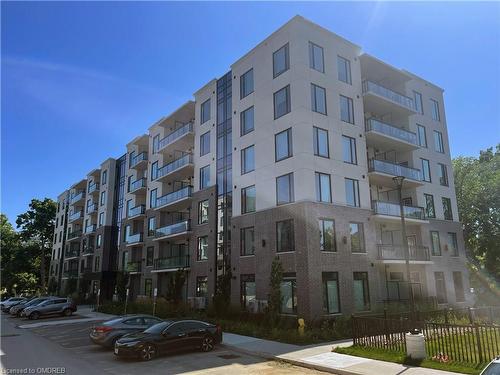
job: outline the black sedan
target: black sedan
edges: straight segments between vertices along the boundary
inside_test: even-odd
[[[115,342],[114,354],[120,357],[134,357],[146,361],[160,355],[182,350],[197,348],[205,352],[211,351],[215,345],[222,342],[222,331],[220,326],[200,321],[192,320],[181,320],[177,321],[166,321],[155,325],[140,333],[135,333],[126,335]]]
[[[89,335],[92,342],[105,347],[112,348],[117,340],[123,336],[130,333],[141,332],[150,327],[156,324],[163,322],[163,320],[153,316],[147,315],[128,315],[125,316],[106,321],[92,328]]]

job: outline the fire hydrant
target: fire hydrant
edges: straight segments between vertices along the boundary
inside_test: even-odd
[[[298,332],[300,336],[302,336],[304,335],[305,327],[305,322],[303,318],[299,318],[298,321]]]

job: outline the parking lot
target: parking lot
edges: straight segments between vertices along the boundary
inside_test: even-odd
[[[53,366],[67,368],[66,373],[86,373],[127,374],[135,374],[143,372],[155,374],[207,373],[216,374],[323,374],[319,372],[274,361],[270,361],[233,351],[223,346],[218,347],[210,353],[204,353],[196,351],[185,352],[157,358],[149,362],[119,359],[115,357],[112,351],[104,349],[91,343],[88,337],[89,329],[98,322],[78,322],[27,329],[20,329],[15,326],[32,322],[8,317],[2,314],[2,351],[6,354],[2,356],[2,364],[4,368],[47,367]],[[42,321],[60,320],[60,317],[46,319]]]

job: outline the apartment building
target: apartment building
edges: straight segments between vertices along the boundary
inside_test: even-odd
[[[411,293],[418,299],[435,298],[439,304],[464,305],[471,302],[461,226],[458,219],[442,89],[425,80],[362,52],[360,47],[297,15],[232,65],[230,71],[200,88],[189,102],[151,126],[148,132],[129,142],[122,165],[121,205],[109,202],[121,218],[105,222],[109,232],[117,231],[116,250],[108,248],[106,269],[128,273],[131,298],[151,297],[156,287],[159,296],[170,297],[180,270],[185,270],[181,296],[200,307],[210,302],[215,292],[218,278],[230,273],[231,303],[256,312],[266,306],[272,261],[277,256],[284,267],[282,313],[312,318],[373,310],[393,301],[407,301]],[[78,195],[82,188],[90,194],[90,181],[100,174],[93,172],[69,189],[68,243],[80,229],[83,204]],[[97,248],[87,260],[65,256],[63,270],[72,270],[83,281],[81,270],[99,258]],[[81,246],[96,243],[100,225],[90,213],[82,213],[88,242],[82,239]],[[406,223],[406,239],[402,234],[398,192],[393,177],[404,177],[401,193]],[[404,241],[409,242],[410,280],[406,278]]]

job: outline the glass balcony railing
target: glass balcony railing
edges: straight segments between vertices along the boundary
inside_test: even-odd
[[[376,214],[385,215],[390,216],[401,217],[400,212],[400,205],[397,203],[378,201],[372,201],[372,208]],[[425,220],[425,212],[423,207],[411,206],[403,206],[403,211],[405,218],[423,220]]]
[[[156,208],[158,208],[172,203],[185,198],[190,197],[191,197],[192,193],[192,188],[191,186],[187,186],[183,188],[170,193],[169,193],[157,198],[156,203]]]
[[[92,183],[91,183],[88,188],[88,193],[90,194],[98,191],[99,189],[99,184],[96,182]]]
[[[170,257],[155,259],[154,264],[154,270],[166,270],[171,269],[184,268],[189,267],[189,255],[182,255],[180,256]]]
[[[85,192],[84,190],[80,190],[71,196],[70,200],[70,204],[73,204],[79,201],[85,197]]]
[[[146,178],[141,178],[132,182],[131,183],[129,188],[129,192],[133,192],[146,187]]]
[[[128,218],[134,217],[137,216],[142,215],[144,214],[146,209],[145,205],[139,205],[129,209],[128,214]]]
[[[67,278],[74,278],[78,277],[78,269],[70,269],[72,270],[67,270],[63,271],[63,276]]]
[[[82,255],[88,255],[93,254],[95,249],[93,245],[87,244],[89,245],[84,246],[83,250]]]
[[[69,240],[80,237],[82,234],[82,230],[74,230],[76,231],[68,232],[67,239]]]
[[[186,232],[190,230],[190,222],[189,220],[185,220],[171,225],[166,226],[156,229],[155,233],[155,237],[157,238],[174,235],[175,234]]]
[[[96,231],[97,227],[95,224],[92,224],[85,227],[85,234],[95,233],[94,232]]]
[[[393,244],[377,244],[378,252],[378,258],[382,260],[405,260],[405,250],[403,245]],[[409,260],[420,261],[430,261],[430,256],[428,247],[414,245],[410,245],[408,251],[409,249]]]
[[[141,232],[136,234],[130,235],[125,239],[125,243],[128,244],[140,243],[143,242],[143,233]]]
[[[421,181],[421,174],[420,170],[413,168],[394,163],[384,160],[373,159],[369,159],[369,172],[378,172],[388,174],[394,176],[403,176],[406,178],[416,181]]]
[[[156,145],[154,145],[154,152],[156,152],[160,151],[179,138],[188,133],[193,131],[193,125],[191,122],[185,124],[172,132],[160,140],[158,141]]]
[[[415,111],[414,103],[412,99],[404,95],[382,86],[371,81],[363,81],[362,88],[363,93],[373,93],[377,95],[385,97],[387,99],[411,110],[411,111]]]
[[[83,212],[84,211],[80,210],[69,215],[68,220],[70,222],[83,218]]]
[[[126,272],[136,272],[134,273],[141,272],[142,261],[130,261],[132,262],[128,262],[126,268]]]
[[[130,159],[130,168],[132,168],[136,166],[138,164],[143,161],[147,161],[148,160],[148,156],[146,152],[142,152]]]
[[[98,210],[98,205],[95,203],[93,203],[88,206],[87,207],[87,213],[89,214],[96,213]]]
[[[77,257],[80,255],[80,249],[78,248],[70,248],[66,250],[65,251],[65,259]]]
[[[165,165],[157,170],[156,176],[155,180],[163,177],[174,171],[187,165],[193,163],[193,157],[191,154],[187,154]]]
[[[407,130],[396,127],[382,122],[375,119],[367,119],[365,123],[365,131],[374,131],[412,144],[416,146],[417,144],[417,135],[414,133]]]

